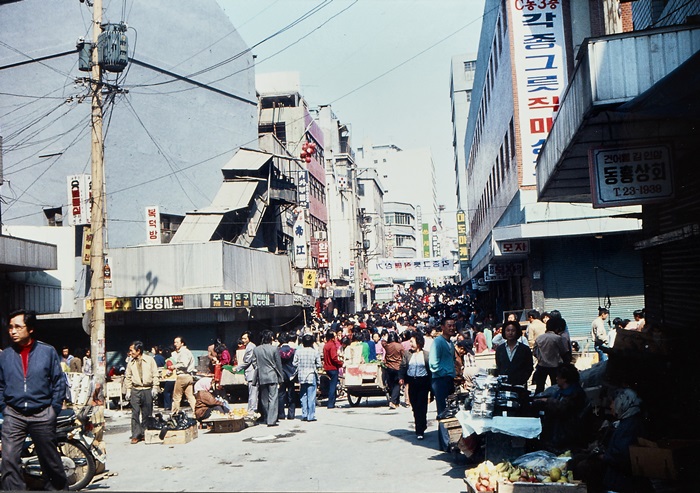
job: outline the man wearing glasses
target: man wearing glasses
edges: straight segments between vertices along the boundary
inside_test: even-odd
[[[56,446],[56,421],[66,394],[66,384],[61,370],[59,357],[54,348],[33,338],[37,315],[33,311],[19,310],[9,314],[9,336],[12,344],[0,353],[0,411],[5,416],[2,428],[2,459],[0,467],[2,490],[27,490],[20,466],[20,456],[27,433],[32,437],[44,476],[47,480],[46,489],[67,490],[67,481],[63,465]]]

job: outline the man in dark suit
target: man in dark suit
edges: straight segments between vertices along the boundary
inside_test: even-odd
[[[498,346],[495,356],[498,375],[508,375],[508,384],[526,386],[533,369],[532,353],[528,345],[518,342],[522,334],[520,324],[516,321],[507,321],[503,327],[503,331],[506,343]]]
[[[269,330],[262,331],[261,344],[253,349],[253,358],[257,367],[257,379],[259,387],[259,393],[262,416],[266,421],[268,426],[278,426],[278,395],[279,384],[283,382],[283,370],[280,353],[276,347],[272,345],[274,338],[273,332]]]

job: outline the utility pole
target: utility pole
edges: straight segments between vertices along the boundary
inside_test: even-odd
[[[102,123],[103,119],[101,91],[102,87],[102,70],[99,64],[98,51],[98,37],[101,32],[102,14],[102,0],[93,0],[93,35],[91,81],[90,82],[92,95],[91,114],[92,139],[91,160],[92,195],[91,226],[93,237],[91,248],[91,259],[90,263],[91,275],[91,296],[92,308],[90,322],[90,334],[95,388],[104,393],[106,377],[105,317],[104,302],[104,227],[105,223],[104,190],[104,148]]]

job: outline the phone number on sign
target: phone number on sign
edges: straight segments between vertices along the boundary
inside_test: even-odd
[[[639,186],[621,187],[617,187],[613,188],[616,197],[625,196],[645,195],[662,193],[664,188],[660,185],[641,185]]]

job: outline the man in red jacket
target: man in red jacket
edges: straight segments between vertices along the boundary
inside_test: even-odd
[[[324,370],[330,379],[327,408],[331,409],[335,407],[336,393],[338,382],[339,369],[343,367],[343,363],[338,356],[338,348],[335,341],[335,334],[332,330],[328,330],[325,336],[326,342],[323,349],[323,364]]]

